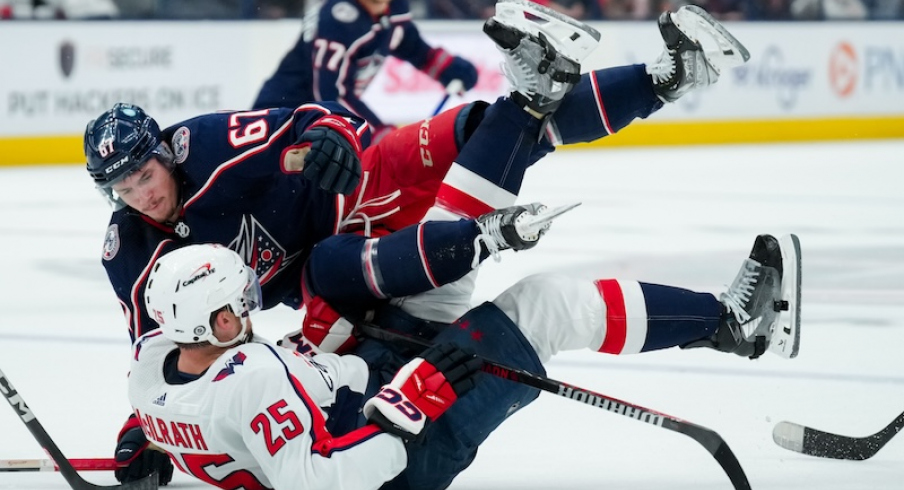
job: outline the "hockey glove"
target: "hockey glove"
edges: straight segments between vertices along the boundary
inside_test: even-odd
[[[139,480],[157,471],[159,485],[168,485],[172,478],[174,468],[168,455],[150,444],[146,438],[135,415],[131,415],[121,430],[115,452],[115,460],[118,467],[114,472],[116,479],[122,483]]]
[[[398,436],[407,441],[415,440],[422,431],[428,419],[434,420],[451,407],[456,400],[474,386],[474,375],[482,366],[482,362],[473,355],[468,353],[451,344],[442,344],[430,348],[401,368],[390,383],[383,386],[380,392],[366,402],[363,408],[364,415],[372,422],[381,427],[384,431]]]
[[[337,116],[329,115],[320,119],[303,133],[300,139],[301,148],[309,147],[309,151],[304,157],[303,175],[324,190],[334,193],[349,194],[355,189],[360,180],[362,172],[360,158],[362,151],[361,144],[354,127],[346,120]]]
[[[306,314],[303,321],[302,332],[306,339],[317,346],[322,352],[346,353],[353,349],[357,344],[354,327],[350,322],[343,317],[319,296],[305,300]]]
[[[427,63],[420,70],[442,83],[444,87],[448,87],[454,80],[459,80],[463,86],[464,90],[469,90],[475,86],[478,80],[478,74],[477,70],[473,64],[463,58],[452,55],[441,48],[435,48],[430,50]]]

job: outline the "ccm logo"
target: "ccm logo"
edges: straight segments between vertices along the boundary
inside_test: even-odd
[[[10,404],[24,422],[27,423],[35,419],[35,417],[29,408],[19,396],[16,390],[4,376],[0,372],[0,391],[7,399]]]
[[[433,163],[432,154],[428,148],[429,142],[429,137],[430,119],[426,119],[419,127],[418,135],[420,156],[424,167],[432,167]]]
[[[122,166],[123,164],[128,163],[129,159],[129,156],[126,156],[121,159],[113,164],[105,170],[105,173],[109,174],[110,173]]]

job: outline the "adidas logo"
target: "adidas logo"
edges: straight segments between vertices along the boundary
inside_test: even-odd
[[[166,397],[166,393],[165,393],[153,401],[153,404],[160,406],[164,406],[165,404]]]

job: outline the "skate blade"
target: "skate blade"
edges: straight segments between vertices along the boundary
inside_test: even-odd
[[[707,12],[701,8],[693,5],[689,5],[679,9],[677,13],[672,15],[672,19],[676,26],[686,35],[694,41],[700,42],[700,35],[705,34],[712,40],[719,49],[715,50],[706,50],[706,43],[702,43],[704,47],[704,53],[712,65],[718,70],[725,68],[730,68],[742,65],[750,59],[750,54],[746,47],[731,34],[722,24],[717,21]]]
[[[562,206],[549,210],[544,210],[540,215],[525,215],[518,223],[518,227],[519,231],[523,231],[525,235],[536,235],[543,229],[548,227],[552,220],[573,209],[579,206],[581,202],[571,204]]]
[[[782,288],[781,299],[789,305],[787,311],[781,311],[767,350],[785,358],[793,358],[798,355],[800,344],[800,329],[801,277],[802,273],[801,262],[801,249],[798,237],[794,233],[780,238],[780,242],[783,264]]]
[[[601,35],[596,29],[553,10],[526,0],[502,0],[496,3],[496,11],[493,17],[496,21],[509,26],[528,30],[531,34],[538,38],[539,31],[543,33],[561,55],[579,64],[583,62],[599,45]]]

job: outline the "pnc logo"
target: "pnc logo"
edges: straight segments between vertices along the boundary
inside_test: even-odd
[[[859,64],[857,54],[853,47],[847,42],[842,42],[838,44],[830,55],[829,64],[829,82],[831,87],[838,96],[842,98],[849,97],[856,88],[858,79],[858,66]]]

